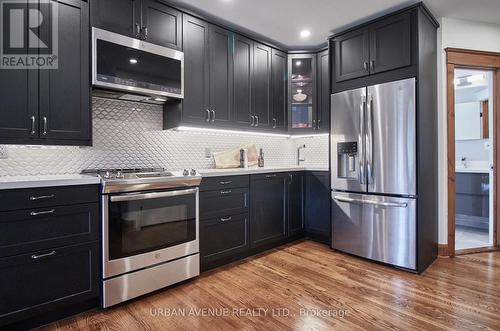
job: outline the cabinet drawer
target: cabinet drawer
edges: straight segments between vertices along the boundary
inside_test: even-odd
[[[200,191],[204,191],[217,190],[231,188],[245,188],[249,186],[249,176],[245,175],[241,176],[233,176],[215,177],[203,178],[200,187]]]
[[[0,211],[35,208],[71,204],[98,202],[99,198],[99,185],[79,185],[75,186],[51,187],[37,188],[6,190],[0,190],[0,201],[3,201],[0,205]]]
[[[242,215],[222,217],[208,220],[200,222],[200,252],[202,264],[223,258],[243,251],[248,248],[248,214],[242,214]]]
[[[0,259],[0,293],[2,293],[2,300],[0,300],[0,326],[22,318],[26,318],[52,309],[59,304],[69,304],[93,298],[99,296],[98,281],[98,242],[46,250]]]
[[[79,243],[98,239],[99,231],[99,203],[92,203],[90,204],[82,204],[70,206],[62,206],[39,208],[6,212],[0,212],[0,257],[30,252],[32,251]]]
[[[214,191],[202,192],[200,194],[200,219],[204,219],[214,217],[235,214],[239,214],[247,212],[249,191],[247,188],[238,188],[236,189],[227,189]]]

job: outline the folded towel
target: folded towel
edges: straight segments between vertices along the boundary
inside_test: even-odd
[[[213,153],[213,155],[216,166],[217,169],[236,168],[240,168],[240,149],[247,149],[248,163],[249,166],[254,166],[258,164],[258,154],[257,149],[255,144],[249,144],[238,147],[220,152]]]

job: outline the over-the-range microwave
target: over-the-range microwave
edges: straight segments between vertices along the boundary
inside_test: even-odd
[[[169,98],[184,98],[184,53],[170,48],[164,47],[97,28],[92,28],[92,75],[93,95],[97,96],[142,102],[163,103]]]

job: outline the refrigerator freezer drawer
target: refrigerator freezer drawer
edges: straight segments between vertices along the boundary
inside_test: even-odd
[[[332,248],[355,255],[401,267],[416,270],[416,199],[399,198],[338,192],[332,192]]]

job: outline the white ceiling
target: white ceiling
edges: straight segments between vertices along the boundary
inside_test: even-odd
[[[380,15],[406,6],[419,1],[413,0],[171,0],[183,7],[211,18],[216,18],[231,27],[246,32],[252,32],[261,36],[267,41],[293,49],[304,49],[311,48],[324,44],[328,36],[345,28],[363,22]],[[448,17],[500,24],[500,0],[426,0],[425,3],[436,17]],[[299,32],[305,28],[311,31],[310,37],[306,39],[300,39]]]

